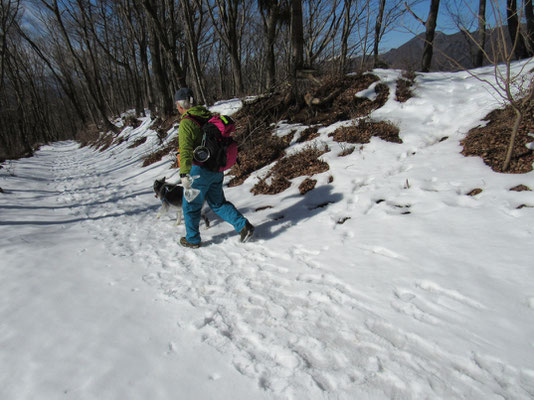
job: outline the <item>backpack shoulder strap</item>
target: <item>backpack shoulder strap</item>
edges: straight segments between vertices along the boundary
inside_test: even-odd
[[[199,127],[202,127],[208,120],[201,117],[190,115],[192,114],[185,114],[183,117],[183,119],[187,119],[191,120],[196,123]]]

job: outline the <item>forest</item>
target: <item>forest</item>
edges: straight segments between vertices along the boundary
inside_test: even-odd
[[[430,67],[440,1],[363,0],[29,0],[1,0],[0,17],[0,160],[30,155],[40,144],[117,130],[113,120],[130,109],[133,116],[169,117],[174,114],[173,93],[180,87],[191,86],[198,102],[209,105],[218,99],[300,90],[307,80],[316,80],[318,76],[343,76],[349,72],[360,72],[377,66],[387,67],[380,59],[380,45],[385,35],[403,26],[407,18],[421,24],[423,52],[420,71],[427,72]],[[457,0],[441,1],[441,7],[479,51],[473,54],[482,63],[485,53],[486,30],[491,26],[489,16],[499,14],[498,9],[504,6],[504,22],[512,39],[514,59],[532,56],[534,24],[532,1],[511,0],[469,3]]]

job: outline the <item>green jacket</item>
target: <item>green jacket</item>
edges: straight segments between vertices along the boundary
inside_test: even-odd
[[[199,105],[191,108],[182,116],[179,126],[179,142],[180,164],[180,174],[189,174],[193,163],[193,152],[195,148],[201,144],[203,135],[202,128],[193,120],[186,118],[189,114],[193,118],[198,117],[197,119],[206,121],[213,115],[203,106]]]

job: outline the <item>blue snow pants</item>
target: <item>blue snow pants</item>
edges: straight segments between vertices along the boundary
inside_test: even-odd
[[[232,225],[238,233],[244,228],[246,221],[245,217],[236,209],[234,205],[225,199],[222,185],[224,176],[223,172],[213,172],[194,164],[190,172],[191,177],[200,176],[193,181],[192,187],[201,191],[199,194],[192,202],[187,202],[184,196],[183,201],[183,211],[186,230],[186,239],[189,243],[196,244],[201,242],[199,226],[201,215],[201,209],[205,200],[211,209],[221,218]]]

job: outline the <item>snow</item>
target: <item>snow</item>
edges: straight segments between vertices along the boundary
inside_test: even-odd
[[[399,126],[403,144],[388,143],[376,138],[344,158],[337,155],[348,145],[332,141],[328,133],[352,120],[319,129],[318,146],[327,144],[331,151],[322,156],[331,169],[316,176],[318,186],[304,197],[296,189],[305,177],[295,178],[291,188],[276,196],[253,196],[249,190],[267,170],[256,171],[242,186],[224,189],[227,196],[256,226],[255,240],[241,245],[233,229],[210,212],[211,228],[202,228],[203,247],[194,251],[177,245],[185,226],[176,226],[174,212],[156,219],[159,204],[151,189],[155,178],[177,179],[170,155],[158,163],[142,168],[142,157],[157,148],[158,139],[147,118],[140,127],[122,130],[127,141],[101,152],[69,141],[45,146],[31,158],[10,162],[0,172],[0,275],[0,399],[7,399],[410,399],[527,399],[534,398],[534,192],[508,190],[520,183],[534,189],[534,174],[497,174],[476,157],[462,157],[460,139],[499,103],[489,88],[466,72],[421,74],[416,80],[415,97],[400,104],[391,96],[385,106],[371,114],[374,120],[388,120]],[[376,70],[382,81],[392,88],[401,71]],[[243,103],[226,100],[213,107],[220,112],[234,113]],[[137,148],[128,147],[143,135],[149,139]],[[285,135],[292,127],[282,121],[278,134]],[[289,154],[309,144],[293,144]],[[476,196],[466,195],[475,187],[483,190]]]

